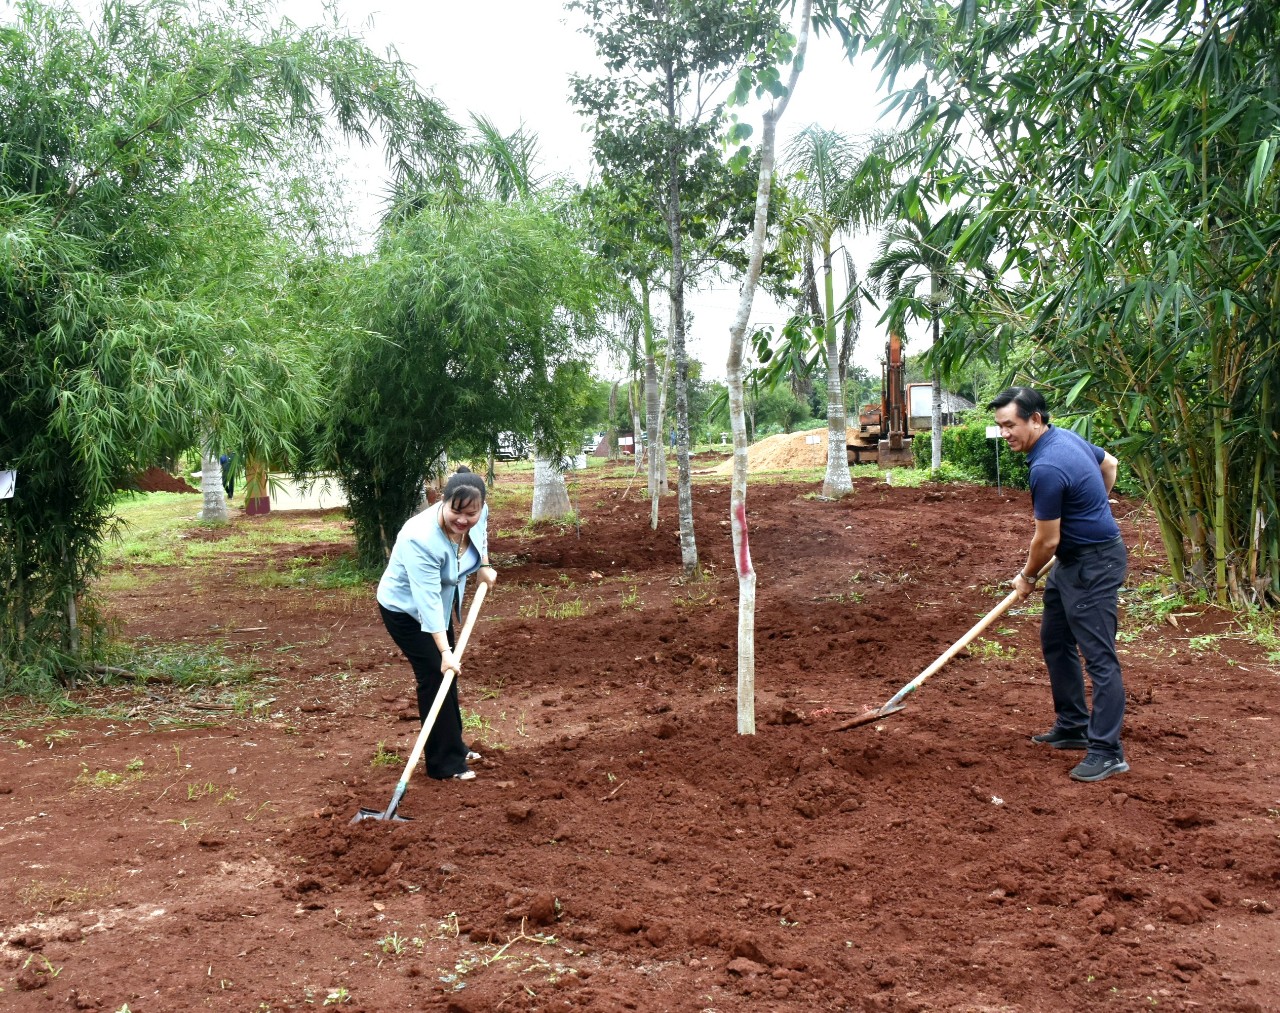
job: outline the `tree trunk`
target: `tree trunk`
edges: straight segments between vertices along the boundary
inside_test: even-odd
[[[617,432],[614,421],[618,406],[618,389],[620,381],[615,381],[610,390],[607,427],[606,432],[607,459],[614,462],[618,457]]]
[[[218,454],[211,448],[211,439],[202,450],[201,465],[202,472],[201,483],[203,502],[200,519],[207,523],[225,524],[229,518],[224,488],[222,482],[222,470]]]
[[[940,470],[942,459],[942,385],[940,367],[937,357],[940,338],[940,325],[939,280],[936,273],[931,273],[931,295],[934,362],[932,377],[931,460],[931,468],[934,473]]]
[[[642,468],[643,453],[641,443],[641,420],[639,408],[639,401],[637,387],[637,382],[633,379],[628,388],[628,398],[632,423],[633,441],[633,454],[634,474],[638,474]]]
[[[828,432],[827,465],[822,491],[823,496],[832,499],[839,499],[853,491],[847,456],[847,424],[843,392],[838,365],[839,353],[835,315],[831,244],[831,236],[823,236],[825,317],[824,324],[824,340],[827,363],[827,410]]]
[[[668,496],[671,492],[669,484],[666,448],[668,443],[667,418],[667,394],[670,388],[672,359],[667,355],[664,365],[659,387],[656,436],[652,429],[650,433],[650,442],[659,449],[656,457],[658,464],[657,488],[660,496]]]
[[[788,103],[804,60],[808,40],[811,0],[802,0],[797,47],[784,96],[775,107],[764,114],[762,135],[759,147],[760,166],[748,267],[740,292],[739,304],[731,329],[731,343],[726,372],[734,445],[730,516],[735,565],[739,583],[737,729],[739,734],[755,734],[754,687],[754,626],[756,578],[749,551],[746,504],[748,449],[745,420],[743,381],[743,350],[755,291],[761,273],[775,154],[776,126]]]
[[[650,503],[650,524],[652,531],[658,528],[658,507],[660,495],[659,482],[660,466],[659,461],[661,454],[654,452],[655,436],[659,431],[658,383],[655,357],[651,354],[646,356],[646,371],[645,390],[647,445],[648,450],[647,463],[647,490]],[[637,442],[642,437],[637,433]]]
[[[558,520],[571,513],[571,506],[562,472],[558,466],[559,462],[551,460],[539,452],[535,458],[534,487],[531,516],[531,520],[536,523],[541,521]]]
[[[687,579],[698,575],[698,560],[693,522],[688,423],[688,362],[685,345],[684,266],[682,252],[681,169],[680,150],[673,139],[668,152],[668,182],[667,221],[672,253],[671,280],[671,308],[674,324],[671,336],[671,351],[675,359],[676,401],[676,422],[681,559],[683,572]],[[675,79],[673,66],[669,61],[665,67],[668,125],[673,137],[677,126],[675,106]]]
[[[270,499],[269,474],[267,463],[262,457],[248,456],[245,462],[245,512],[252,516],[270,513]]]
[[[859,300],[851,297],[859,288],[858,275],[852,258],[846,249],[844,253],[847,277],[847,291],[850,295],[849,308],[842,321],[842,333],[839,356],[839,371],[842,392],[848,375],[848,367],[859,335],[860,325],[861,305]],[[853,405],[855,416],[858,405]]]

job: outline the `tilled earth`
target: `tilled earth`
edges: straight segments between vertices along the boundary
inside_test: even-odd
[[[1067,779],[1078,754],[1033,747],[1028,737],[1053,721],[1033,603],[1006,616],[922,688],[905,711],[874,725],[838,730],[864,706],[882,703],[993,607],[1024,557],[1032,525],[1027,495],[974,487],[899,488],[864,479],[838,504],[811,497],[817,486],[751,480],[751,552],[759,577],[756,623],[756,735],[737,735],[737,583],[731,559],[728,481],[705,474],[695,480],[695,521],[706,582],[682,583],[673,496],[655,533],[620,464],[578,478],[579,528],[528,530],[523,507],[497,498],[490,533],[500,579],[472,638],[460,687],[480,760],[474,782],[442,784],[417,773],[401,807],[412,823],[349,822],[360,806],[385,808],[416,733],[411,674],[379,624],[372,586],[330,591],[263,586],[249,577],[301,554],[323,563],[351,546],[309,541],[314,516],[297,516],[297,543],[191,570],[157,569],[116,578],[106,606],[128,636],[251,658],[264,676],[229,703],[205,703],[168,685],[80,690],[73,702],[121,717],[66,716],[34,726],[22,701],[0,716],[0,1002],[6,1010],[280,1010],[327,1006],[369,1010],[909,1011],[1280,1010],[1280,808],[1277,665],[1229,613],[1188,605],[1165,619],[1138,590],[1163,568],[1155,524],[1136,502],[1115,507],[1132,554],[1123,629],[1129,773],[1092,786]]]

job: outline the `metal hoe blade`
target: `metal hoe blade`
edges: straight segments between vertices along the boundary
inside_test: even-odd
[[[864,725],[873,723],[883,718],[904,710],[906,706],[905,704],[886,704],[877,708],[871,708],[838,726],[837,730],[845,730]]]
[[[377,810],[362,807],[349,823],[354,824],[368,819],[391,822],[412,822],[411,818],[402,816],[397,813],[390,813],[389,816],[387,811]]]

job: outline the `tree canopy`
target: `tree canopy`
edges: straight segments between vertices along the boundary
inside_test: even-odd
[[[575,440],[591,378],[582,359],[584,340],[593,337],[598,293],[594,272],[580,237],[559,208],[534,202],[482,201],[459,208],[425,208],[390,230],[352,288],[351,325],[333,347],[323,382],[330,398],[317,440],[315,464],[335,469],[349,497],[362,564],[382,566],[401,526],[419,506],[424,482],[443,454],[481,457],[495,448],[501,431],[531,434],[548,447]]]
[[[83,668],[93,645],[81,643],[78,614],[110,525],[115,488],[159,456],[201,442],[207,434],[275,456],[291,451],[286,435],[315,394],[313,364],[296,332],[288,279],[298,249],[275,224],[291,217],[278,174],[296,152],[321,148],[335,130],[361,140],[382,135],[395,173],[420,180],[441,180],[459,131],[438,104],[420,92],[402,65],[380,58],[343,33],[268,23],[269,10],[235,4],[214,10],[165,0],[107,3],[89,19],[70,8],[22,0],[0,30],[0,463],[18,472],[16,495],[0,507],[0,578],[6,587],[0,619],[0,661],[4,687]]]

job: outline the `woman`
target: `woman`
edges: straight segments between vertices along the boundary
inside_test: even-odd
[[[455,616],[461,621],[466,577],[474,572],[478,580],[491,588],[497,579],[496,572],[488,563],[486,488],[483,479],[463,467],[446,484],[441,500],[410,519],[400,530],[388,565],[376,591],[382,618],[390,636],[408,659],[416,676],[419,717],[424,722],[446,673],[458,674],[461,668],[453,653]],[[463,741],[456,677],[452,682],[424,749],[427,772],[432,778],[470,780],[476,776],[466,763],[480,759]]]

